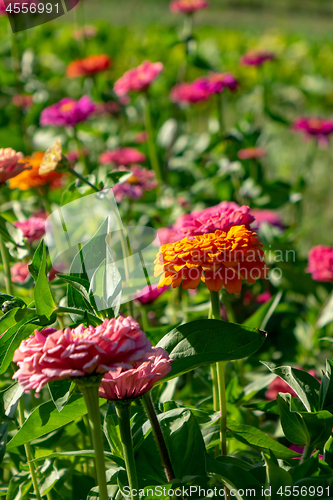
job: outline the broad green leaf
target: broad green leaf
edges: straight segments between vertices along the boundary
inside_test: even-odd
[[[56,319],[55,310],[55,305],[47,275],[46,251],[43,239],[39,246],[42,246],[42,257],[34,291],[34,297],[36,308],[37,313],[39,317],[40,322],[44,325],[48,325],[53,323]]]
[[[15,436],[10,441],[7,446],[7,451],[16,447],[32,441],[61,427],[79,417],[87,413],[86,405],[82,396],[74,393],[69,399],[68,403],[60,413],[54,405],[53,401],[46,402],[34,409]],[[99,404],[103,405],[106,400],[100,399]]]
[[[323,376],[320,386],[319,401],[319,405],[320,409],[324,409],[333,412],[333,373],[332,375],[333,362],[330,360],[326,360],[326,370]]]
[[[261,306],[258,310],[242,324],[251,328],[258,328],[264,330],[269,320],[273,314],[280,301],[282,296],[282,292],[279,292],[276,296],[272,298]]]
[[[261,486],[257,479],[251,475],[245,467],[241,467],[239,463],[240,461],[231,457],[218,457],[218,459],[213,459],[210,455],[206,454],[206,469],[208,473],[213,474],[221,479],[229,489],[234,491],[243,490],[248,490],[248,495],[252,489],[251,496],[254,498],[259,497],[261,490]],[[236,494],[232,495],[236,498]],[[243,498],[240,496],[237,498]],[[244,499],[246,499],[245,495]]]
[[[31,263],[28,267],[30,272],[33,277],[35,282],[36,282],[40,271],[45,247],[44,241],[42,241],[38,246],[34,253],[33,258]]]
[[[278,492],[280,487],[284,492],[286,486],[292,486],[293,482],[290,473],[280,467],[275,461],[268,457],[264,453],[264,457],[266,465],[266,472],[267,482],[265,486],[266,488],[271,487],[271,493],[270,500],[280,500],[281,496]],[[281,497],[284,498],[285,494]]]
[[[324,459],[332,469],[333,467],[333,436],[330,436],[324,446]]]
[[[15,325],[22,324],[21,320],[25,318],[33,312],[27,308],[15,307],[17,308],[12,309],[5,314],[0,318],[0,335],[8,331],[11,327]],[[3,336],[0,340],[0,348],[4,342]]]
[[[233,437],[241,442],[259,450],[267,452],[271,450],[277,458],[286,459],[301,456],[268,436],[258,429],[254,427],[232,421],[229,418],[227,426]]]
[[[298,413],[291,411],[290,407],[291,399],[290,394],[285,394],[279,393],[276,399],[279,407],[280,412],[281,424],[285,435],[288,440],[292,443],[299,445],[304,445],[309,442],[309,433],[303,419]]]
[[[319,395],[320,383],[308,373],[289,366],[278,366],[273,363],[266,362],[262,362],[269,370],[282,378],[295,392],[303,403],[307,411],[316,411],[319,406]]]
[[[67,275],[57,274],[57,277],[71,286],[77,290],[88,303],[89,305],[89,290],[90,284],[88,280],[78,277],[79,276]]]
[[[320,329],[325,327],[325,326],[333,321],[333,293],[331,293],[319,314],[316,323],[316,328]]]
[[[172,370],[168,376],[163,379],[163,381],[173,378],[200,366],[224,360],[233,360],[243,358],[249,356],[258,350],[263,343],[266,337],[266,333],[256,329],[252,329],[236,324],[229,323],[213,319],[193,321],[179,326],[166,335],[157,345],[169,352],[170,358],[174,360],[172,363]]]
[[[35,458],[30,462],[34,462],[43,461],[49,459],[67,457],[81,457],[92,458],[96,455],[94,450],[76,450],[74,451],[55,452],[47,455],[41,456]],[[123,459],[110,453],[111,452],[104,451],[104,455],[110,460],[114,462],[121,467],[125,467],[125,463]]]
[[[333,421],[333,415],[329,412],[325,410],[323,410],[316,412],[306,412],[300,413],[304,421],[309,433],[310,437],[310,441],[313,447],[319,449],[323,446],[329,437],[332,433]]]
[[[316,452],[316,453],[302,463],[301,463],[295,467],[292,467],[289,471],[290,475],[292,476],[293,482],[294,483],[295,483],[305,477],[309,477],[311,476],[318,471],[318,458],[319,452]]]
[[[60,413],[66,404],[75,385],[69,378],[64,380],[52,381],[48,383],[49,391],[54,404]]]
[[[9,366],[12,361],[15,351],[19,346],[23,340],[26,340],[37,328],[38,330],[38,325],[32,323],[25,323],[26,321],[29,317],[32,322],[36,317],[34,313],[32,314],[23,319],[19,324],[14,326],[3,335],[3,338],[6,338],[6,342],[1,345],[0,358],[1,365],[0,368],[0,374],[5,373]],[[20,326],[20,323],[24,323],[22,326]]]

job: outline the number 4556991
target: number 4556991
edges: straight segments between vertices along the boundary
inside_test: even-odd
[[[296,497],[300,496],[301,497],[309,496],[312,497],[316,496],[317,497],[321,497],[325,494],[325,498],[329,497],[330,490],[329,486],[325,487],[321,486],[299,486],[296,485],[292,486],[281,486],[277,491],[277,495],[289,497],[289,496]]]
[[[9,3],[6,9],[7,12],[11,14],[13,13],[17,14],[22,13],[43,13],[45,12],[51,14],[54,8],[57,14],[59,12],[59,4],[52,5],[50,2],[45,5],[42,3]]]

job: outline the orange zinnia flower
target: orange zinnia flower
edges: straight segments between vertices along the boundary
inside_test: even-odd
[[[227,232],[218,230],[213,233],[209,233],[189,238],[187,237],[174,243],[170,243],[162,246],[155,261],[155,276],[161,275],[159,286],[171,285],[174,289],[182,284],[184,289],[195,288],[199,285],[200,280],[204,281],[209,290],[220,291],[224,286],[229,293],[240,293],[243,279],[252,284],[259,278],[264,278],[267,273],[267,267],[263,261],[264,253],[256,233],[243,226],[232,226]]]
[[[25,157],[23,160],[27,162],[27,164],[33,167],[29,170],[25,170],[15,177],[9,180],[10,188],[12,189],[17,188],[23,191],[38,187],[47,184],[51,183],[54,185],[55,181],[59,180],[61,178],[61,174],[52,171],[44,175],[39,175],[39,169],[43,160],[44,156],[44,152],[36,152],[30,157]]]
[[[71,62],[68,66],[66,72],[67,77],[74,78],[84,76],[89,76],[98,73],[107,69],[111,66],[111,61],[110,57],[104,54],[97,55],[92,55],[87,57],[83,59],[78,59]]]

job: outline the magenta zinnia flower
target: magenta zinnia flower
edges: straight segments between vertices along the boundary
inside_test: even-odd
[[[231,227],[235,226],[244,225],[246,229],[250,229],[250,225],[254,220],[254,216],[250,214],[250,208],[247,206],[240,206],[233,202],[224,201],[214,207],[210,207],[201,211],[194,211],[191,213],[186,215],[180,216],[174,226],[175,229],[182,233],[183,237],[186,236],[191,237],[201,235],[207,233],[212,233],[218,230],[227,232]]]
[[[281,218],[280,214],[275,211],[268,209],[252,209],[251,212],[255,219],[255,228],[260,230],[261,224],[266,223],[279,228],[281,229],[285,229],[285,226],[282,221]]]
[[[99,391],[99,396],[108,400],[130,399],[139,397],[147,392],[162,378],[170,372],[171,368],[171,361],[168,354],[164,349],[153,347],[149,353],[148,360],[143,362],[137,366],[127,370],[120,367],[115,371],[110,371],[103,377]]]
[[[158,288],[158,284],[154,284],[152,285],[148,285],[135,295],[134,294],[134,299],[138,300],[141,304],[150,304],[154,302],[157,298],[167,290],[169,289],[169,286],[159,287]]]
[[[135,68],[129,70],[119,79],[115,82],[114,87],[114,92],[119,96],[123,96],[131,92],[139,92],[147,89],[150,85],[159,75],[163,69],[163,64],[160,62],[153,63],[146,60],[142,64]]]
[[[13,282],[18,283],[25,283],[28,279],[30,277],[30,273],[28,268],[28,264],[23,262],[17,262],[12,266],[10,270],[11,274],[11,278]]]
[[[189,14],[199,10],[201,10],[208,7],[209,3],[205,0],[174,0],[170,2],[170,11],[173,12],[179,12],[187,14]]]
[[[169,243],[173,243],[178,241],[181,240],[184,236],[177,228],[176,230],[173,226],[171,227],[166,227],[158,229],[157,232],[159,243],[157,246],[162,245]]]
[[[132,165],[132,164],[145,162],[146,158],[145,155],[136,149],[131,147],[127,147],[123,148],[117,148],[111,151],[106,151],[99,156],[99,161],[102,165],[113,163],[119,166],[123,165],[124,166]]]
[[[213,94],[208,87],[208,85],[202,83],[202,81],[195,81],[188,83],[181,83],[174,86],[171,90],[170,95],[170,99],[174,102],[180,104],[188,104],[200,102],[205,101]]]
[[[26,169],[31,169],[31,166],[27,165],[29,164],[23,160],[24,156],[22,152],[17,152],[10,148],[0,148],[0,185],[6,181],[11,178],[16,176]]]
[[[52,381],[86,376],[105,373],[118,367],[125,368],[132,368],[133,363],[138,363],[147,359],[147,353],[151,348],[151,344],[139,327],[138,323],[130,317],[119,317],[115,319],[105,319],[103,323],[96,327],[90,326],[86,328],[83,324],[74,329],[68,327],[64,330],[47,329],[40,332],[36,330],[34,335],[27,340],[22,341],[20,346],[15,352],[13,360],[19,365],[19,369],[12,378],[17,379],[26,392],[33,389],[38,393],[46,383]]]
[[[213,73],[206,77],[199,78],[193,82],[196,87],[200,86],[204,87],[212,94],[216,93],[220,93],[226,88],[232,91],[238,90],[239,83],[233,75],[229,73]]]
[[[130,167],[120,167],[116,169],[120,171],[124,170],[128,170],[132,172],[132,176],[131,176],[124,182],[118,183],[112,188],[117,202],[121,201],[126,197],[135,200],[143,197],[145,192],[153,189],[157,187],[157,183],[155,179],[155,173],[138,165],[134,165]]]
[[[243,55],[240,60],[240,64],[244,66],[260,66],[266,62],[269,61],[276,59],[276,57],[274,53],[265,50],[261,50],[257,49],[259,50],[252,50]]]
[[[328,138],[333,132],[333,121],[316,117],[301,117],[294,121],[293,129],[297,131],[305,133],[305,138],[316,138],[319,145],[323,147],[327,147],[328,143]]]
[[[321,245],[317,245],[311,249],[308,255],[308,266],[305,272],[311,273],[313,279],[317,281],[328,282],[333,282],[333,247]]]
[[[88,119],[97,109],[96,104],[92,102],[88,96],[83,96],[79,101],[69,98],[65,98],[53,105],[44,109],[41,114],[40,121],[40,126],[45,126],[49,125],[58,127],[65,126],[73,127],[79,123]]]
[[[43,237],[45,233],[45,217],[38,217],[34,216],[29,219],[24,221],[18,221],[13,223],[17,228],[21,229],[25,238],[27,238],[27,242],[30,243]]]

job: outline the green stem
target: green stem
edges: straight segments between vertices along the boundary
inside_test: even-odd
[[[219,400],[221,416],[220,425],[221,451],[222,455],[227,455],[226,435],[227,427],[227,411],[226,400],[225,383],[224,366],[224,362],[222,361],[216,364],[217,370],[217,376],[219,396]],[[210,291],[212,310],[212,317],[217,320],[221,320],[220,305],[219,292]]]
[[[137,474],[136,469],[133,445],[132,440],[130,422],[130,402],[122,402],[120,403],[115,403],[116,411],[117,414],[122,444],[123,452],[126,468],[128,479],[129,486],[131,491],[131,500],[139,499]]]
[[[95,462],[96,475],[99,488],[99,496],[100,500],[108,500],[107,485],[106,481],[104,453],[103,440],[103,436],[101,428],[101,423],[99,407],[99,396],[98,394],[99,384],[92,384],[91,386],[78,383],[79,388],[84,397],[88,412],[88,417],[95,454],[94,458]]]
[[[142,403],[149,419],[151,424],[154,436],[157,443],[158,448],[161,458],[164,469],[165,474],[168,481],[169,482],[176,478],[175,477],[169,455],[164,438],[157,416],[155,411],[150,392],[147,392],[142,398]]]
[[[160,188],[162,181],[162,175],[158,159],[154,140],[153,127],[152,128],[151,114],[148,96],[144,94],[143,98],[144,118],[145,126],[148,137],[147,141],[148,147],[149,157],[151,166],[155,173]]]
[[[91,183],[82,175],[74,169],[71,166],[69,169],[69,172],[86,184],[96,192],[99,193],[100,191],[96,186]]]
[[[223,140],[224,138],[225,129],[224,120],[224,113],[223,98],[222,93],[218,93],[220,94],[217,94],[217,108],[219,124],[219,134],[221,139]]]
[[[213,386],[213,407],[214,411],[218,411],[219,409],[219,395],[217,377],[217,369],[216,364],[212,364],[210,367],[211,371],[212,382]]]
[[[1,236],[0,237],[0,251],[4,270],[6,287],[7,294],[12,295],[14,295],[12,279],[11,278],[9,253],[7,248],[4,243],[4,242]]]
[[[304,450],[301,459],[301,463],[302,463],[311,457],[311,455],[314,449],[313,446],[310,445],[310,443],[307,443],[304,448]]]
[[[145,305],[141,305],[140,307],[141,319],[143,331],[147,332],[147,329],[148,331],[150,326],[147,314],[147,310]]]
[[[34,466],[33,459],[34,459],[31,446],[28,442],[24,446],[29,468],[33,486],[35,494],[37,500],[41,500],[41,496],[39,490],[36,472]],[[19,420],[20,427],[22,427],[25,421],[24,412],[24,402],[23,395],[20,399],[18,404]]]

